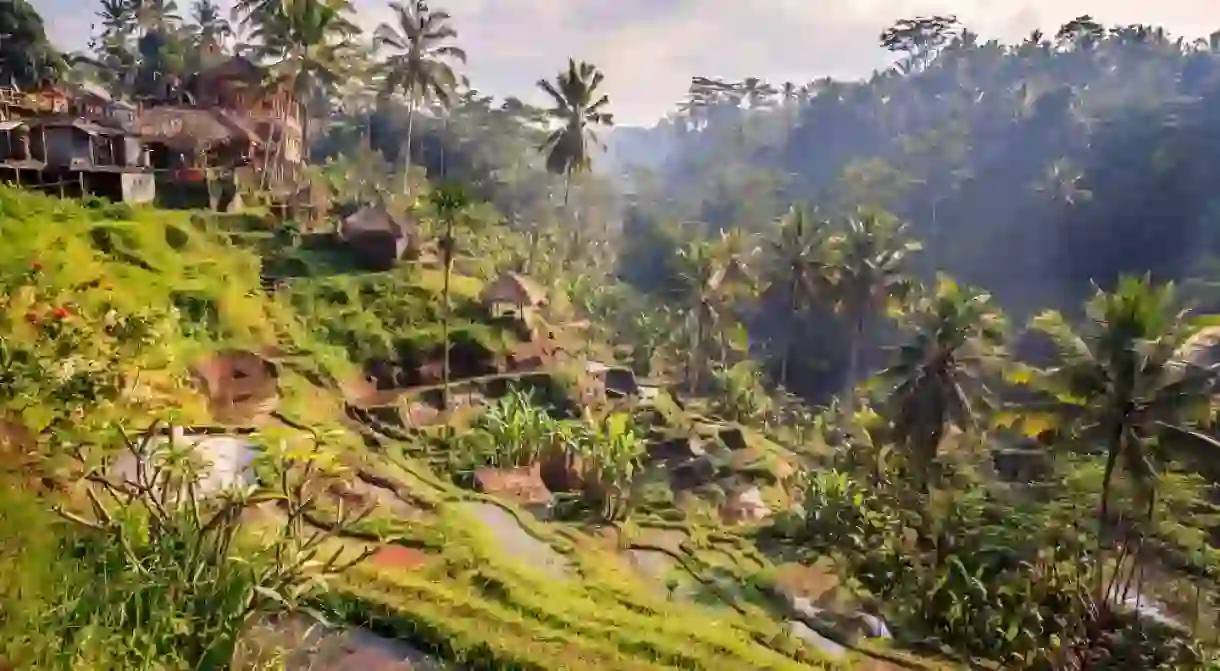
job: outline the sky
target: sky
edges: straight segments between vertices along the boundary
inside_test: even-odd
[[[432,0],[433,7],[445,7],[453,16],[460,43],[469,54],[468,74],[479,91],[499,97],[515,95],[529,102],[542,103],[535,84],[540,77],[552,78],[573,57],[591,62],[603,69],[612,110],[619,124],[652,125],[683,97],[692,74],[737,79],[753,75],[778,84],[788,80],[801,83],[823,76],[857,79],[888,63],[888,55],[876,45],[878,33],[898,19],[931,14],[956,14],[966,26],[984,36],[1016,40],[1038,27],[1050,33],[1075,16],[1090,13],[1103,24],[1150,23],[1190,38],[1205,36],[1220,28],[1220,2],[1214,0],[819,0],[550,0]],[[82,49],[90,33],[95,0],[29,0],[46,21],[51,39],[63,49]],[[384,0],[354,0],[360,11],[361,23],[370,30],[391,16]]]

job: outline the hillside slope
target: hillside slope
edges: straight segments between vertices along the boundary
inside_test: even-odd
[[[413,339],[425,343],[434,335],[435,281],[411,267],[376,277],[303,278],[301,284],[269,296],[262,286],[259,247],[240,244],[243,220],[52,199],[0,188],[0,283],[6,295],[0,315],[1,352],[11,360],[34,361],[39,374],[1,398],[7,418],[38,434],[34,457],[17,468],[52,478],[70,468],[67,443],[111,445],[115,425],[138,431],[156,418],[191,425],[217,424],[207,398],[190,376],[190,367],[222,351],[256,352],[278,365],[278,412],[250,420],[257,433],[319,437],[344,470],[342,491],[375,504],[375,513],[358,538],[338,539],[339,550],[381,549],[349,573],[315,604],[342,620],[400,638],[437,657],[468,668],[571,669],[804,669],[854,665],[855,652],[835,661],[785,635],[783,617],[762,598],[724,599],[726,589],[754,584],[774,570],[743,532],[691,521],[668,522],[649,516],[613,528],[540,521],[513,504],[461,488],[429,466],[427,444],[379,432],[354,419],[343,395],[346,383],[362,378],[360,355],[375,358]],[[0,544],[11,550],[14,570],[0,578],[0,604],[34,610],[57,598],[53,582],[88,568],[23,532],[30,519],[0,515]],[[661,580],[712,591],[694,602],[674,598],[632,565],[647,551],[671,555],[671,569],[686,576]],[[495,344],[513,341],[495,325],[474,321],[477,278],[461,278],[456,298],[460,331]],[[66,496],[53,491],[26,497],[22,511],[67,535],[43,507]],[[35,635],[15,617],[0,627],[11,656]],[[75,381],[93,385],[93,391],[72,387],[49,372],[67,361],[77,361]],[[78,641],[73,668],[89,668],[96,650]]]

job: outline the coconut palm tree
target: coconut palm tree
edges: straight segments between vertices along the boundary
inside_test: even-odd
[[[449,324],[451,317],[450,292],[450,281],[452,273],[452,263],[456,249],[455,225],[459,217],[469,204],[469,198],[463,189],[455,183],[445,183],[431,192],[429,199],[436,216],[443,222],[445,231],[438,243],[444,269],[442,291],[443,310],[442,315],[442,409],[449,410],[450,356],[450,341]]]
[[[1111,487],[1115,472],[1124,471],[1151,509],[1155,499],[1158,458],[1172,454],[1193,456],[1200,448],[1213,460],[1220,442],[1201,431],[1213,418],[1214,373],[1185,361],[1187,345],[1199,328],[1177,304],[1173,284],[1157,286],[1146,277],[1121,279],[1113,293],[1098,289],[1085,306],[1086,320],[1077,331],[1059,312],[1049,311],[1036,316],[1030,326],[1047,337],[1055,347],[1055,365],[1040,371],[1021,367],[1013,380],[1031,385],[1044,399],[1041,410],[1023,409],[1030,434],[1054,426],[1060,438],[1087,451],[1100,451],[1105,460],[1099,511],[1099,551],[1104,549],[1106,530],[1111,521]],[[1103,596],[1099,577],[1099,600]]]
[[[407,128],[404,164],[409,170],[414,117],[419,105],[432,101],[447,109],[452,105],[456,91],[464,82],[455,70],[455,64],[466,64],[466,52],[450,43],[459,33],[448,23],[452,16],[443,10],[432,10],[424,0],[414,0],[408,3],[393,2],[389,5],[396,15],[395,23],[381,23],[374,32],[374,49],[386,48],[393,51],[380,66],[383,92],[389,96],[400,91],[407,99]]]
[[[784,334],[785,342],[781,358],[779,377],[780,384],[786,387],[789,381],[789,366],[794,356],[797,340],[795,331],[799,323],[799,315],[811,306],[816,296],[825,292],[829,259],[827,253],[829,221],[818,219],[815,212],[804,206],[792,206],[780,220],[774,237],[770,242],[771,270],[769,279],[772,286],[783,287],[788,303],[788,324]]]
[[[935,459],[946,430],[950,425],[963,429],[977,428],[974,392],[986,391],[979,378],[986,372],[1000,372],[1006,336],[1006,321],[988,294],[960,285],[941,275],[933,292],[917,301],[904,321],[910,337],[896,352],[893,363],[880,374],[879,379],[889,387],[888,400],[893,409],[894,433],[898,444],[902,446],[918,491],[926,493],[930,484],[929,467]]]
[[[830,272],[835,310],[846,318],[849,329],[849,353],[843,394],[846,414],[850,417],[854,410],[855,391],[860,375],[860,354],[868,324],[871,318],[890,301],[902,299],[911,287],[905,272],[908,257],[921,246],[907,236],[908,225],[887,213],[875,210],[859,209],[847,221],[846,229],[834,237],[834,252]]]
[[[740,237],[732,234],[723,234],[719,240],[699,240],[691,242],[678,250],[677,258],[676,291],[690,325],[691,340],[687,368],[688,383],[692,394],[697,390],[702,378],[701,370],[708,367],[710,358],[709,349],[715,335],[724,327],[723,319],[732,300],[739,295],[738,290],[749,283],[743,259],[750,251]]]
[[[553,100],[553,106],[547,113],[550,119],[560,124],[547,137],[539,149],[546,154],[546,167],[551,173],[564,175],[564,209],[568,207],[571,179],[574,173],[589,171],[592,165],[591,146],[603,146],[594,130],[596,126],[613,126],[613,115],[603,110],[610,104],[608,96],[600,93],[599,88],[605,80],[604,75],[594,65],[570,59],[567,70],[559,73],[554,83],[544,79],[538,81],[538,86]]]
[[[257,9],[250,33],[255,54],[261,60],[270,61],[269,76],[273,82],[289,82],[295,99],[301,102],[301,125],[306,138],[305,149],[308,161],[310,121],[315,104],[327,98],[345,78],[354,46],[353,38],[359,33],[359,28],[348,18],[353,10],[348,0],[284,0],[278,9],[270,8]]]
[[[191,17],[195,27],[197,46],[202,49],[218,49],[234,36],[234,31],[228,20],[223,17],[220,7],[215,0],[196,0],[191,11]]]

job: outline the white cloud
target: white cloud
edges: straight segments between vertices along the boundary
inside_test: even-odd
[[[805,81],[821,76],[861,76],[888,61],[876,42],[878,32],[898,18],[931,13],[956,13],[969,27],[987,37],[1018,38],[1036,27],[1050,32],[1076,15],[1091,13],[1107,24],[1152,23],[1189,37],[1203,36],[1220,27],[1220,3],[1215,0],[1107,0],[1025,0],[1019,3],[996,0],[765,0],[755,3],[720,0],[434,0],[452,13],[470,58],[469,72],[475,87],[496,96],[515,95],[538,101],[534,84],[538,78],[554,76],[570,57],[592,61],[605,71],[613,108],[622,122],[645,123],[667,111],[682,95],[692,74],[732,77],[759,76],[776,81]],[[46,16],[52,37],[62,44],[83,45],[92,18],[79,8],[85,0],[33,0],[34,6]],[[385,4],[374,0],[356,0],[368,28],[390,17]]]

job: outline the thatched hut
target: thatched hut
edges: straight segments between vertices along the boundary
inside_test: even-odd
[[[493,315],[501,316],[514,312],[519,315],[524,315],[527,309],[539,309],[547,304],[546,292],[530,279],[516,273],[509,272],[503,274],[485,288],[480,296],[481,301]]]
[[[262,142],[252,126],[243,119],[217,108],[202,108],[176,105],[153,107],[143,112],[136,120],[135,130],[152,149],[152,165],[159,169],[181,169],[200,168],[215,165],[231,167],[247,162]]]
[[[411,250],[418,248],[419,239],[418,228],[414,220],[390,212],[385,206],[370,206],[362,207],[342,220],[339,230],[339,238],[353,249],[362,265],[372,270],[389,270],[400,260],[407,257]]]

